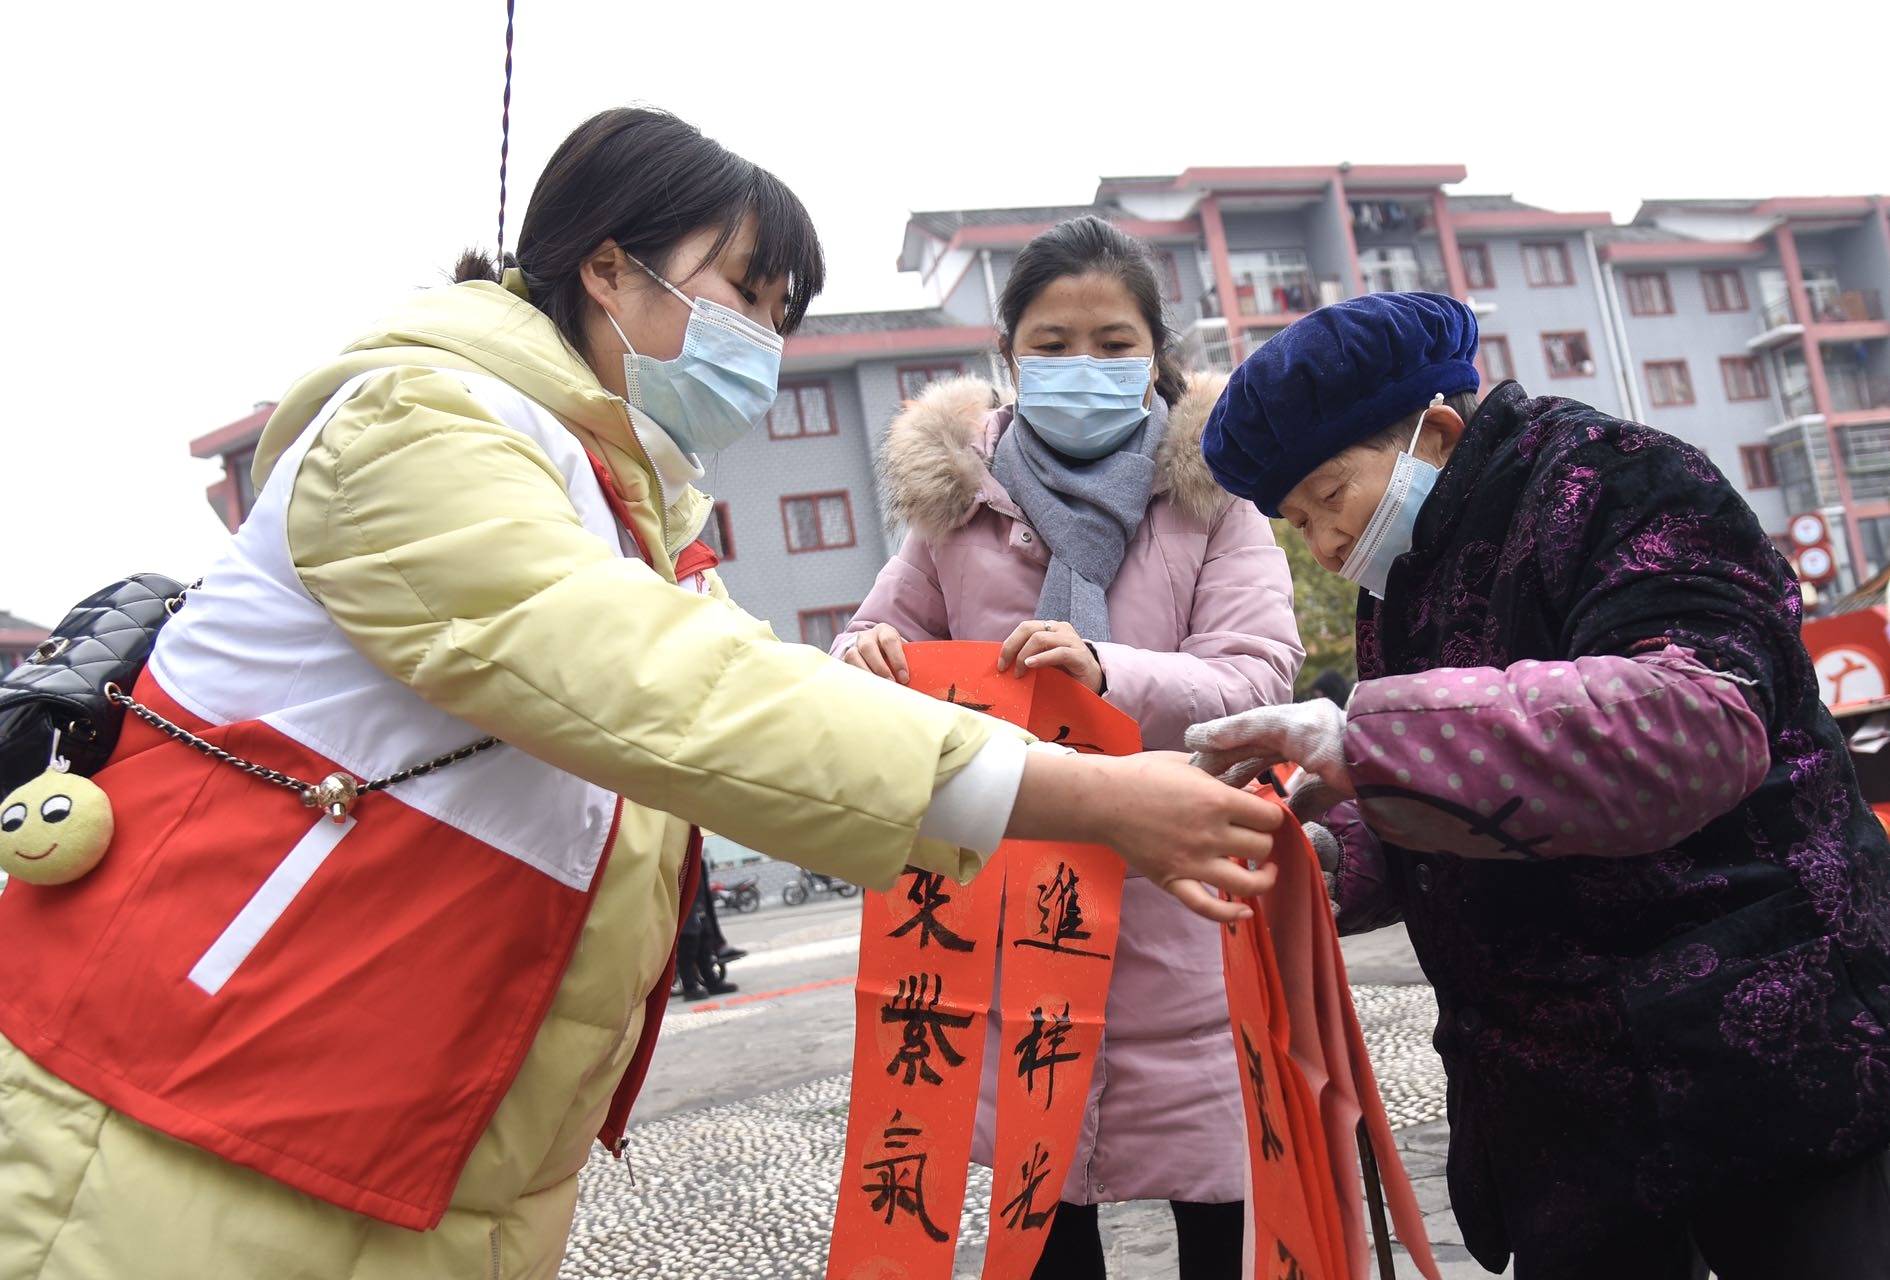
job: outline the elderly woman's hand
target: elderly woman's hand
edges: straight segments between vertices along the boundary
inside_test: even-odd
[[[1334,703],[1321,697],[1307,702],[1259,708],[1189,728],[1184,742],[1194,754],[1191,763],[1233,786],[1243,787],[1266,769],[1283,762],[1296,763],[1320,783],[1332,802],[1355,796],[1343,751],[1345,712]]]

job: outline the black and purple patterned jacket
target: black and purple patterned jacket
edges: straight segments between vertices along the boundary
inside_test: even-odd
[[[1564,398],[1530,398],[1512,382],[1486,397],[1420,513],[1413,550],[1395,564],[1383,603],[1362,596],[1357,632],[1361,684],[1348,709],[1347,749],[1364,819],[1333,823],[1345,846],[1336,892],[1343,928],[1374,927],[1402,916],[1441,1006],[1435,1043],[1449,1070],[1451,1195],[1469,1249],[1494,1270],[1512,1249],[1570,1253],[1632,1217],[1681,1211],[1723,1184],[1785,1179],[1890,1143],[1890,843],[1859,794],[1841,733],[1819,701],[1817,680],[1800,640],[1799,586],[1748,508],[1699,450]]]

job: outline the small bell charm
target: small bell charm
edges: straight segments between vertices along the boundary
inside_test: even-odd
[[[328,776],[304,795],[304,802],[308,807],[323,809],[336,824],[345,822],[360,793],[357,780],[347,773],[337,772]]]

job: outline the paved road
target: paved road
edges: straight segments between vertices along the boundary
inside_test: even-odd
[[[578,1217],[561,1279],[731,1277],[740,1280],[815,1280],[824,1274],[824,1256],[842,1156],[853,1028],[852,997],[859,910],[857,899],[723,919],[731,940],[755,952],[730,970],[743,989],[732,998],[698,1005],[672,1004],[630,1138],[628,1166],[596,1156],[584,1173]],[[1443,1080],[1428,1039],[1436,1008],[1400,930],[1386,930],[1345,946],[1359,1014],[1406,1162],[1419,1190],[1447,1280],[1486,1276],[1458,1248],[1442,1185]],[[1107,1206],[1102,1217],[1114,1280],[1175,1275],[1171,1220],[1164,1204]],[[959,1276],[977,1277],[985,1232],[989,1174],[975,1169],[961,1231]],[[1416,1275],[1401,1256],[1399,1276]]]

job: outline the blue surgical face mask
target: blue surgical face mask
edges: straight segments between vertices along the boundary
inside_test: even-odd
[[[1383,600],[1392,563],[1412,548],[1416,520],[1435,483],[1440,469],[1412,454],[1424,422],[1421,416],[1408,448],[1398,456],[1387,489],[1365,529],[1338,570],[1341,576],[1361,586],[1376,599]],[[1444,397],[1437,395],[1429,408],[1442,403]]]
[[[1018,358],[1018,412],[1031,429],[1056,451],[1077,459],[1095,459],[1109,454],[1127,440],[1150,413],[1146,405],[1154,363],[1151,357],[1105,358],[1024,356]]]
[[[626,400],[652,418],[686,454],[716,453],[741,439],[767,414],[775,399],[784,341],[778,334],[729,308],[703,298],[691,298],[633,257],[629,259],[692,310],[679,356],[666,362],[636,353],[614,317],[604,312],[626,348],[624,359]]]

